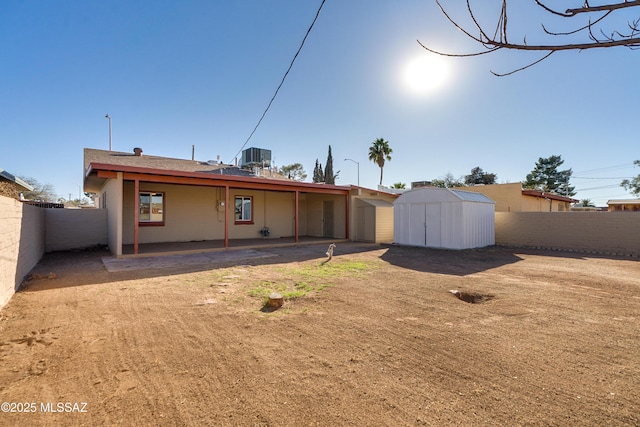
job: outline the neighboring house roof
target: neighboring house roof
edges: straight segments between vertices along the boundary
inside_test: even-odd
[[[17,177],[5,170],[0,168],[0,177],[4,179],[14,183],[22,188],[27,191],[33,191],[34,189],[35,188],[23,180]]]
[[[640,205],[640,199],[620,199],[616,200],[609,200],[606,205]]]
[[[578,203],[579,200],[551,193],[547,193],[537,190],[531,190],[523,189],[522,192],[523,195],[527,195],[537,197],[553,200],[565,202],[570,203]]]

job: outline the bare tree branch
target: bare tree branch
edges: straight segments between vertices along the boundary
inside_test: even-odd
[[[581,13],[589,13],[607,11],[611,11],[638,6],[640,6],[640,0],[630,1],[625,1],[621,3],[620,2],[607,5],[603,5],[594,7],[590,7],[587,5],[581,8],[571,9],[567,9],[565,13],[570,16],[574,16]]]
[[[554,53],[556,52],[552,51],[551,51],[541,58],[540,59],[525,66],[517,69],[510,72],[504,73],[497,73],[493,71],[489,71],[494,75],[498,77],[502,77],[510,75],[526,69],[531,67],[541,62],[546,59]]]
[[[420,40],[416,40],[419,45],[423,48],[428,51],[442,56],[457,57],[467,57],[478,56],[488,54],[502,48],[498,47],[484,51],[474,53],[460,54],[456,54],[443,52],[432,49],[422,44]]]
[[[620,2],[592,7],[588,5],[588,1],[585,1],[583,7],[566,9],[564,13],[555,10],[547,6],[538,0],[534,0],[536,4],[548,12],[559,16],[568,17],[573,17],[582,13],[589,13],[618,10],[620,9],[638,6],[640,5],[640,0],[636,0]]]
[[[587,17],[587,23],[580,26],[576,29],[568,31],[552,32],[542,23],[543,33],[549,36],[556,37],[582,34],[589,41],[577,42],[540,44],[529,45],[525,34],[522,44],[509,42],[509,35],[507,4],[509,0],[502,0],[501,9],[497,17],[495,30],[490,37],[486,31],[485,27],[476,16],[471,4],[471,0],[466,0],[467,11],[473,30],[466,28],[462,25],[447,12],[439,0],[435,0],[442,13],[451,24],[469,38],[483,46],[485,50],[480,52],[456,54],[439,51],[427,46],[418,39],[419,45],[428,51],[440,55],[454,57],[464,57],[477,56],[503,49],[525,51],[539,51],[548,52],[545,56],[525,66],[508,73],[492,73],[497,76],[505,76],[521,71],[541,62],[555,52],[562,51],[618,47],[622,46],[632,49],[640,49],[640,16],[632,21],[627,21],[628,33],[617,30],[606,31],[602,27],[603,23],[617,11],[634,7],[640,7],[640,0],[622,0],[608,4],[590,6],[589,1],[585,1],[581,7],[569,8],[562,12],[549,7],[546,3],[540,0],[532,0],[535,4],[549,14],[569,18],[583,16]],[[520,6],[524,0],[516,0]],[[486,0],[481,0],[484,6]],[[577,2],[582,0],[572,0]]]
[[[545,32],[546,33],[550,35],[557,36],[570,35],[579,33],[579,32],[587,30],[589,27],[594,25],[605,19],[611,13],[613,12],[609,11],[599,18],[592,22],[591,21],[586,25],[579,28],[578,29],[566,32],[552,32],[548,31],[544,25],[542,23],[542,27]]]

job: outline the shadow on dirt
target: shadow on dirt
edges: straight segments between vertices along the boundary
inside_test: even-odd
[[[452,250],[429,248],[399,246],[391,245],[381,257],[381,259],[393,265],[413,270],[431,273],[464,276],[518,262],[523,259],[514,254],[513,248],[489,247],[485,248],[461,250]]]
[[[32,292],[70,287],[176,275],[200,272],[236,266],[269,265],[317,260],[319,265],[327,261],[327,244],[314,244],[288,247],[262,248],[257,250],[234,250],[192,254],[116,259],[105,249],[96,249],[81,251],[64,251],[47,253],[25,278],[19,292]],[[375,244],[351,243],[338,243],[334,250],[334,256],[346,255],[380,250],[385,248]]]
[[[233,250],[200,254],[139,258],[115,259],[104,249],[56,252],[46,254],[26,278],[19,292],[34,292],[44,290],[185,274],[238,266],[271,265],[317,260],[318,265],[327,262],[327,244],[311,244],[285,247],[261,248],[253,251]],[[394,266],[429,273],[464,276],[519,262],[524,259],[517,255],[539,255],[582,259],[604,257],[598,255],[559,251],[501,247],[496,246],[476,249],[453,250],[346,242],[336,244],[333,257],[378,251],[380,259]],[[108,263],[129,263],[125,268],[105,268]]]
[[[523,259],[520,255],[544,256],[587,260],[588,259],[620,259],[638,261],[638,258],[563,250],[494,246],[474,249],[458,250],[448,250],[444,249],[387,245],[388,250],[380,257],[392,265],[423,272],[463,276],[518,262]]]

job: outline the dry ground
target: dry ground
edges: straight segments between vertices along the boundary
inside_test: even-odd
[[[196,265],[191,263],[110,274],[101,262],[104,252],[48,253],[34,271],[34,276],[0,313],[0,402],[15,402],[10,408],[33,413],[0,412],[0,426],[36,425],[287,426],[513,425],[640,426],[640,263],[637,258],[607,258],[584,254],[499,248],[460,251],[340,244],[332,261],[323,265],[325,246],[260,250],[265,257]],[[273,313],[262,309],[266,293],[277,289],[289,298],[283,307]],[[459,300],[450,290],[483,295],[487,298],[474,304]],[[47,408],[77,412],[44,413]]]

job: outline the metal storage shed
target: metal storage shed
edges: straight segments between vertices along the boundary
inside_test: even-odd
[[[394,203],[394,244],[452,249],[464,249],[482,247],[495,244],[495,203],[483,194],[440,188],[420,188],[403,193]]]

